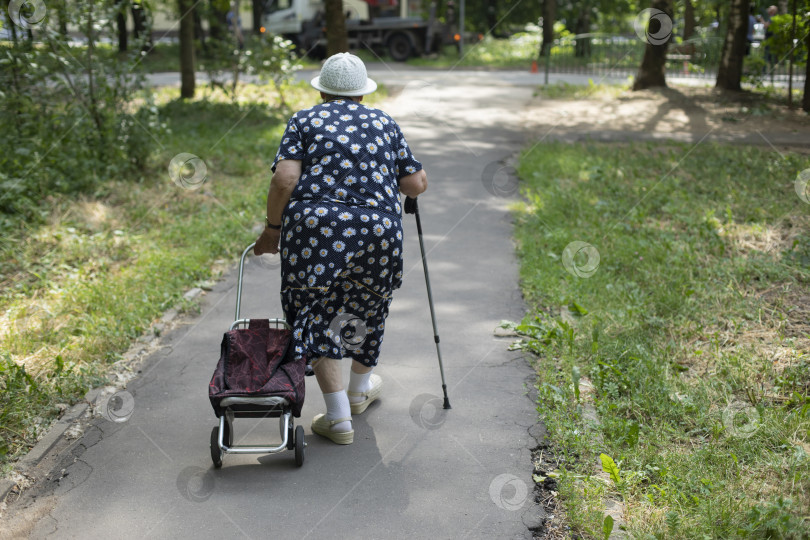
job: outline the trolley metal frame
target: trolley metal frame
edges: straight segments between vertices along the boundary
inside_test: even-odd
[[[289,402],[284,398],[272,396],[258,397],[230,397],[223,399],[220,405],[225,411],[219,418],[219,424],[212,429],[210,445],[212,460],[216,468],[221,467],[224,456],[228,454],[273,454],[288,450],[295,450],[295,462],[299,467],[303,464],[306,445],[303,426],[295,426]],[[245,445],[233,445],[234,418],[272,418],[279,417],[279,428],[282,441],[278,446]],[[243,284],[245,258],[256,244],[252,243],[243,252],[240,259],[238,275],[236,308],[234,321],[230,326],[230,330],[249,325],[250,319],[240,318],[241,300]],[[278,328],[292,329],[285,320],[276,318],[268,322]]]

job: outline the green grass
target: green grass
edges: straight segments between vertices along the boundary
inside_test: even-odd
[[[588,538],[601,538],[606,496],[622,502],[626,530],[633,538],[809,538],[810,530],[810,330],[807,302],[810,297],[810,208],[797,197],[793,185],[798,172],[810,166],[807,156],[704,143],[695,147],[672,143],[594,144],[545,143],[522,155],[519,167],[526,200],[514,209],[522,287],[531,310],[518,329],[525,337],[515,346],[536,352],[538,410],[547,425],[559,468],[559,497],[573,531]],[[569,258],[564,249],[575,240],[593,245],[601,258],[591,275],[587,249]],[[619,464],[616,481],[599,473],[602,452]],[[600,421],[589,421],[591,408]]]
[[[156,43],[153,48],[141,56],[140,66],[143,71],[148,73],[169,72],[178,72],[180,69],[179,60],[180,56],[179,47],[179,43]]]
[[[182,293],[215,275],[215,259],[233,260],[255,237],[252,228],[263,221],[271,164],[290,111],[278,109],[275,92],[267,87],[244,85],[235,104],[219,91],[201,88],[194,101],[180,101],[177,88],[159,90],[155,98],[167,130],[154,130],[154,154],[140,179],[109,179],[95,192],[73,197],[54,198],[43,204],[47,224],[31,228],[21,222],[17,233],[0,243],[0,310],[3,322],[0,343],[0,464],[7,464],[32,445],[64,407],[81,399],[88,389],[102,383],[134,339],[149,329],[165,309],[182,304]],[[186,190],[171,181],[167,169],[172,158],[183,151],[199,156],[207,166],[207,182],[197,190]],[[287,101],[297,107],[311,106],[318,99],[315,92],[301,84],[286,89]],[[384,87],[367,101],[372,104],[386,96]]]
[[[153,47],[141,52],[135,70],[144,73],[179,72],[180,68],[179,61],[179,43],[162,43],[155,43]],[[96,53],[111,58],[118,56],[117,44],[105,43],[98,43],[96,47]],[[304,69],[320,69],[320,62],[305,57],[298,59],[298,64]],[[68,50],[70,54],[69,58],[82,59],[86,53],[86,47],[82,45],[74,45]],[[200,61],[204,59],[202,51],[196,51],[197,70],[200,71]],[[0,51],[11,46],[11,42],[0,42]],[[129,52],[124,54],[137,54],[131,41]],[[50,69],[56,69],[55,59],[45,59],[51,62]]]
[[[574,99],[597,98],[615,98],[630,89],[632,82],[630,81],[626,84],[614,84],[596,83],[590,78],[587,85],[575,84],[571,84],[563,82],[538,87],[535,94],[550,99]]]

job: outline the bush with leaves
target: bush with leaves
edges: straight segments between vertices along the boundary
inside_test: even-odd
[[[0,48],[0,118],[7,151],[0,155],[0,227],[5,231],[17,222],[42,219],[48,210],[42,207],[44,199],[50,194],[87,192],[106,179],[133,177],[141,171],[154,146],[152,138],[163,129],[157,117],[157,109],[149,105],[149,98],[142,93],[143,76],[136,71],[141,53],[112,54],[103,42],[112,40],[115,34],[115,6],[81,0],[67,5],[59,16],[46,17],[27,32],[15,25],[5,8],[6,27],[13,31],[11,41]],[[59,30],[63,22],[81,31],[81,37],[71,38]],[[141,43],[132,50],[139,52]]]
[[[254,75],[262,82],[271,82],[279,94],[279,105],[286,108],[287,104],[284,95],[284,85],[291,80],[296,70],[300,69],[292,42],[279,36],[266,37],[262,36],[254,36],[247,39],[243,47],[238,47],[235,39],[223,40],[207,40],[200,64],[208,75],[211,87],[219,88],[232,99],[236,100],[239,90],[239,83],[243,75]]]
[[[787,62],[789,58],[791,50],[794,46],[793,41],[793,15],[785,14],[772,17],[769,29],[772,34],[768,39],[764,41],[764,46],[767,47],[778,62]],[[796,25],[795,34],[797,41],[794,52],[794,62],[798,64],[804,64],[807,59],[807,51],[804,38],[808,32],[808,24],[804,17],[800,15],[796,18]]]

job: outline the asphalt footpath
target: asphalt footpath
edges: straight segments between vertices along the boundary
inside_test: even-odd
[[[304,466],[296,468],[293,451],[272,455],[227,455],[220,470],[212,466],[208,438],[216,421],[206,391],[219,355],[221,338],[233,320],[236,297],[236,268],[201,298],[201,312],[161,338],[160,348],[145,361],[141,376],[127,385],[131,414],[121,423],[97,418],[73,448],[80,448],[43,499],[30,538],[530,538],[543,513],[533,496],[531,452],[542,432],[532,394],[534,374],[522,355],[507,350],[510,340],[492,335],[501,319],[519,320],[525,312],[519,291],[509,206],[519,195],[510,160],[524,146],[523,107],[531,97],[531,84],[511,85],[496,73],[437,72],[418,78],[380,66],[370,74],[393,88],[393,96],[381,107],[396,118],[429,176],[429,188],[419,201],[451,409],[441,409],[441,384],[414,216],[405,215],[404,287],[395,292],[378,369],[385,385],[382,398],[354,420],[355,442],[342,447],[311,433],[310,420],[325,407],[314,377],[307,379],[307,398],[299,424],[305,427],[307,446]],[[249,257],[246,265],[242,317],[280,317],[278,268]],[[235,420],[235,440],[242,444],[279,443],[278,420]]]

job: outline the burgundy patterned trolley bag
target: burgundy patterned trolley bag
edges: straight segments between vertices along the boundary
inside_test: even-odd
[[[236,328],[225,333],[221,345],[221,354],[209,387],[209,398],[217,417],[223,416],[224,411],[220,404],[224,399],[232,397],[277,397],[286,399],[290,405],[290,409],[294,417],[300,417],[305,395],[305,365],[303,361],[295,362],[290,347],[291,330],[284,328],[271,328],[269,319],[251,319],[247,329]],[[250,405],[239,405],[240,410],[246,412]],[[263,407],[257,406],[255,412],[261,412]]]

